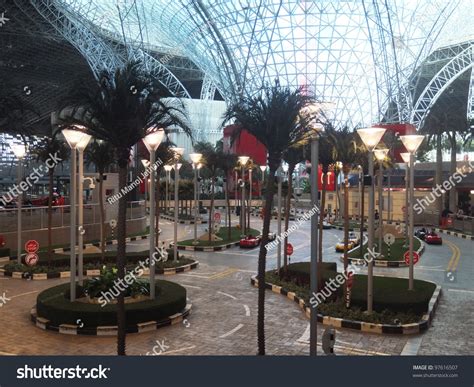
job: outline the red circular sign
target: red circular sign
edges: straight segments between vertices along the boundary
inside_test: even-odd
[[[286,251],[287,255],[291,255],[290,256],[292,255],[294,250],[293,247],[291,243],[288,243],[286,247]]]
[[[410,263],[410,254],[408,250],[404,255],[405,262],[408,266]],[[413,252],[413,264],[416,264],[419,260],[419,254],[417,252]]]
[[[25,244],[25,246],[24,246],[27,253],[36,253],[39,249],[39,243],[35,240],[28,240]]]
[[[453,223],[453,219],[450,217],[447,218],[447,223],[448,225],[452,225]]]
[[[38,262],[39,258],[37,254],[33,253],[30,253],[25,256],[25,263],[29,266],[34,266]]]

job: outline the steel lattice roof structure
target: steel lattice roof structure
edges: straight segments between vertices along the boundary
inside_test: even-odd
[[[321,100],[335,104],[331,114],[337,123],[354,126],[386,121],[410,121],[421,127],[430,111],[441,96],[460,77],[468,80],[466,109],[472,115],[473,85],[472,69],[473,57],[473,20],[474,0],[435,1],[389,0],[172,0],[2,0],[0,10],[9,20],[0,27],[0,43],[4,54],[0,60],[0,70],[15,82],[14,92],[25,95],[37,104],[44,120],[77,75],[90,82],[104,68],[113,69],[131,58],[143,60],[148,69],[177,97],[209,99],[222,98],[230,102],[242,94],[252,94],[278,79],[281,85],[305,86]],[[426,66],[426,60],[443,57],[435,66]]]

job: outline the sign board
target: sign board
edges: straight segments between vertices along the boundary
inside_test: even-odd
[[[293,247],[291,243],[287,243],[286,250],[287,255],[291,256],[292,255],[294,251]]]
[[[447,219],[447,225],[451,226],[453,223],[453,218],[449,217]]]
[[[217,223],[221,223],[221,216],[220,212],[216,212],[214,215],[214,221]]]
[[[25,257],[25,262],[28,266],[32,266],[36,265],[39,259],[39,256],[35,253],[28,253]]]
[[[410,254],[408,250],[404,255],[405,262],[408,266],[410,263]],[[415,265],[419,260],[419,254],[417,252],[413,252],[413,264]]]
[[[39,243],[35,240],[29,240],[25,243],[24,247],[26,252],[29,253],[36,253],[39,249]]]

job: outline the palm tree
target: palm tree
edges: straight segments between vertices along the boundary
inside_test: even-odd
[[[0,127],[2,131],[9,134],[21,136],[25,142],[26,138],[32,134],[32,127],[27,125],[27,118],[39,116],[32,104],[30,103],[22,97],[17,96],[10,92],[10,90],[3,85],[2,90],[4,94],[0,95]]]
[[[333,147],[333,157],[342,163],[342,171],[344,175],[344,270],[347,271],[348,263],[349,216],[349,190],[348,192],[349,184],[349,173],[352,168],[354,161],[356,158],[357,149],[355,132],[350,130],[346,125],[338,131],[332,131],[328,133],[329,139]],[[345,287],[345,292],[347,292],[347,283]]]
[[[293,175],[296,165],[301,162],[304,158],[303,145],[299,144],[298,145],[290,147],[287,149],[283,156],[285,161],[288,163],[288,186],[286,198],[285,211],[285,220],[284,229],[285,235],[283,252],[284,250],[284,272],[287,273],[288,256],[287,251],[288,237],[287,233],[289,225],[290,210],[291,204],[291,200],[293,189]]]
[[[85,158],[88,165],[93,164],[99,176],[98,183],[99,181],[99,196],[100,218],[100,234],[101,256],[103,261],[105,258],[105,241],[106,237],[105,226],[105,217],[104,194],[104,183],[105,173],[108,168],[113,165],[116,158],[114,154],[114,148],[111,143],[101,140],[92,141],[86,149]]]
[[[216,143],[216,149],[218,153],[218,157],[221,161],[220,167],[224,175],[225,192],[227,217],[228,222],[227,227],[227,239],[230,240],[231,238],[231,216],[229,179],[231,173],[233,173],[235,166],[237,162],[237,157],[236,155],[224,152],[223,145],[223,141],[221,140]]]
[[[301,114],[303,109],[314,103],[314,99],[304,93],[301,88],[293,91],[285,87],[280,87],[278,80],[273,87],[266,87],[257,95],[250,97],[243,97],[229,107],[225,115],[225,122],[235,119],[237,126],[236,137],[245,129],[266,147],[268,156],[269,176],[266,187],[263,226],[263,232],[258,261],[258,316],[257,320],[258,340],[258,355],[265,355],[265,328],[264,324],[265,310],[265,292],[266,246],[268,238],[275,186],[273,177],[281,162],[283,152],[291,146],[300,141],[306,128],[310,128],[315,118],[312,114]]]
[[[65,161],[69,158],[70,153],[67,147],[64,143],[64,141],[58,139],[59,130],[54,130],[51,137],[45,137],[38,141],[32,148],[32,152],[35,156],[36,161],[41,162],[48,166],[48,245],[48,264],[51,264],[52,254],[53,250],[52,235],[52,212],[53,196],[54,174],[55,169],[58,164],[54,162],[52,166],[46,163],[51,157],[51,155],[55,155],[61,160],[59,164]]]
[[[221,167],[222,161],[222,154],[218,151],[216,147],[211,144],[207,142],[197,142],[194,147],[196,151],[203,155],[203,162],[206,168],[209,173],[210,185],[210,204],[208,226],[208,240],[212,241],[213,225],[214,199],[215,197],[215,184],[218,171]]]
[[[73,108],[71,112],[63,118],[63,126],[82,125],[88,128],[89,133],[96,138],[109,142],[115,149],[119,173],[119,191],[127,186],[127,174],[131,148],[140,141],[148,134],[162,127],[167,133],[171,126],[180,126],[187,134],[191,133],[185,122],[183,105],[176,100],[165,99],[169,95],[155,77],[144,71],[142,64],[138,62],[129,62],[123,68],[118,68],[112,73],[104,71],[92,89],[79,83],[72,91],[64,106]],[[117,239],[117,257],[118,279],[123,281],[125,275],[126,255],[126,209],[128,194],[126,192],[120,199],[118,205]],[[117,355],[125,355],[126,320],[125,318],[124,291],[118,295],[117,312],[118,331],[117,346]]]
[[[322,168],[322,178],[323,180],[321,196],[321,203],[319,223],[319,230],[318,261],[319,265],[323,259],[322,252],[323,228],[324,215],[326,203],[327,183],[327,178],[329,171],[330,166],[334,165],[333,150],[332,145],[328,138],[328,132],[334,130],[332,125],[326,125],[325,131],[319,140],[319,163]],[[322,272],[318,269],[318,273]]]

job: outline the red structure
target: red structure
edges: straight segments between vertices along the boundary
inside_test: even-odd
[[[245,129],[241,131],[240,136],[232,142],[232,138],[237,128],[237,125],[231,125],[224,128],[224,151],[239,156],[249,156],[253,161],[255,163],[259,165],[266,165],[267,161],[267,151],[264,145],[259,142],[256,138],[247,131]]]

